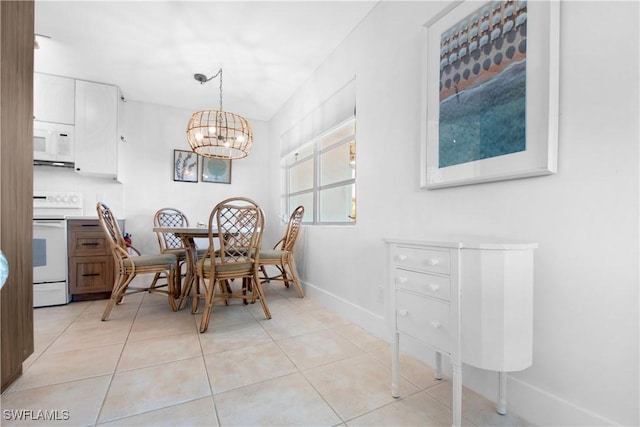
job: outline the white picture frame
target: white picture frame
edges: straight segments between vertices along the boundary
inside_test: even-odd
[[[228,159],[209,158],[202,156],[201,182],[231,184],[231,179],[232,161]]]
[[[506,151],[498,154],[484,153],[481,145],[487,146],[487,142],[468,142],[475,147],[462,149],[462,145],[456,146],[456,135],[469,136],[465,141],[482,138],[476,136],[482,133],[472,128],[477,123],[482,127],[482,121],[469,119],[460,112],[455,123],[465,125],[461,127],[445,127],[451,115],[445,116],[446,112],[457,111],[461,108],[479,108],[480,104],[472,102],[470,96],[472,90],[455,88],[455,95],[440,94],[446,75],[441,73],[441,60],[445,59],[453,67],[457,59],[462,64],[462,43],[456,43],[457,50],[452,49],[453,43],[444,39],[467,22],[466,38],[461,30],[454,35],[465,41],[467,48],[465,55],[472,59],[469,51],[471,47],[472,22],[477,11],[483,12],[483,7],[493,8],[496,2],[480,2],[468,0],[453,3],[423,26],[422,37],[423,56],[422,67],[422,119],[421,123],[420,188],[432,189],[551,174],[557,172],[559,49],[559,2],[530,2],[517,1],[501,2],[502,21],[494,27],[504,29],[502,36],[506,42],[510,31],[521,31],[516,37],[522,37],[522,16],[518,15],[521,24],[515,28],[515,20],[507,30],[506,14],[515,10],[505,10],[509,6],[525,8],[526,65],[519,64],[520,70],[526,67],[524,82],[527,94],[520,97],[524,112],[521,107],[518,114],[522,120],[521,129],[512,143],[507,137]],[[463,106],[454,108],[441,101],[441,96],[448,96],[450,103],[453,97]],[[483,90],[475,90],[476,99],[482,99]],[[442,141],[440,137],[441,106],[443,117]],[[482,83],[468,83],[476,88]],[[518,59],[512,57],[509,64],[514,63]],[[484,125],[488,128],[496,130],[496,126]],[[495,56],[485,55],[495,62]],[[495,77],[483,77],[489,81]]]

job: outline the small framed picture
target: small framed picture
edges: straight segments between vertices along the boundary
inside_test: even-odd
[[[222,183],[231,184],[231,169],[232,165],[230,159],[223,159],[202,157],[201,182]]]
[[[180,182],[198,182],[198,155],[192,151],[178,150],[174,150],[173,169],[173,180]]]

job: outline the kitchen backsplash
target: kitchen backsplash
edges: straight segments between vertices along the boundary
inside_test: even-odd
[[[76,173],[73,169],[48,166],[35,166],[33,174],[34,178],[34,191],[71,191],[82,193],[83,197],[83,215],[93,217],[97,216],[96,209],[96,205],[97,201],[103,201],[108,205],[119,219],[124,219],[125,214],[124,207],[124,188],[123,184],[116,181],[102,178],[95,178],[83,176]]]

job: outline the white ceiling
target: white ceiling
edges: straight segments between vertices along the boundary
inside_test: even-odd
[[[364,18],[375,5],[374,1],[128,1],[35,1],[35,32],[51,38],[37,37],[40,49],[35,50],[35,71],[112,84],[120,87],[124,97],[128,99],[195,110],[219,107],[219,82],[217,78],[203,85],[192,77],[197,72],[210,77],[223,67],[223,109],[254,119],[269,120],[293,93]]]

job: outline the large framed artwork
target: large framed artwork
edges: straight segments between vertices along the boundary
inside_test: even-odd
[[[231,159],[223,159],[202,157],[202,171],[201,182],[222,183],[231,184]]]
[[[180,150],[174,149],[173,172],[173,177],[174,181],[185,182],[198,182],[198,155],[191,151]]]
[[[424,25],[423,38],[421,160],[421,187],[431,189],[550,174],[557,172],[559,29],[559,2],[514,0],[480,2],[469,0],[454,3]]]

